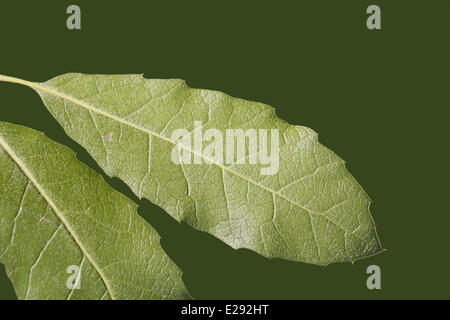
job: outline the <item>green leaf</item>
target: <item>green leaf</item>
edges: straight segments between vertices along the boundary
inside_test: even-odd
[[[24,84],[36,90],[52,114],[70,136],[87,150],[109,176],[120,177],[140,198],[145,197],[163,208],[178,221],[185,221],[194,228],[210,233],[234,248],[248,248],[268,257],[276,257],[322,265],[343,261],[353,261],[382,251],[369,209],[370,199],[346,169],[343,161],[334,153],[319,143],[315,132],[306,127],[291,125],[276,117],[273,108],[264,104],[231,97],[221,92],[190,88],[181,80],[149,80],[140,75],[88,75],[71,73],[63,75],[41,84],[3,76],[0,80]],[[176,129],[188,129],[190,138],[201,130],[205,130],[216,128],[225,136],[227,129],[260,129],[279,130],[279,169],[274,175],[264,175],[261,169],[267,165],[249,164],[251,156],[250,148],[246,148],[244,160],[245,164],[224,164],[209,157],[192,144],[171,138]],[[176,145],[180,154],[193,156],[202,164],[176,164],[170,156]],[[195,121],[201,121],[203,125],[201,129],[195,127]]]
[[[101,176],[77,160],[74,153],[66,147],[52,141],[40,132],[21,126],[0,122],[0,262],[4,264],[19,299],[176,299],[186,297],[187,293],[181,279],[181,272],[161,248],[157,232],[137,214],[135,203],[110,187]]]

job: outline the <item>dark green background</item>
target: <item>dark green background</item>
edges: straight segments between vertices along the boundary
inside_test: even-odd
[[[448,110],[450,106],[449,61],[450,1],[336,1],[163,1],[9,1],[0,3],[0,73],[35,81],[43,81],[65,72],[104,73],[144,73],[147,78],[183,78],[192,87],[216,89],[237,97],[259,101],[275,106],[279,117],[292,123],[309,126],[319,133],[320,140],[347,161],[347,167],[374,200],[371,208],[385,252],[353,264],[333,264],[326,268],[274,259],[270,261],[249,250],[234,250],[211,236],[181,225],[148,201],[139,201],[123,183],[116,179],[106,179],[112,186],[124,192],[141,206],[140,213],[162,234],[162,246],[184,272],[183,278],[192,296],[198,299],[311,299],[450,298],[450,281],[448,185]],[[51,138],[76,150],[81,161],[102,172],[84,150],[71,141],[31,89],[12,84],[0,83],[0,120],[21,124],[43,131]],[[65,25],[68,4],[80,4],[82,11],[82,31],[68,31]],[[379,4],[382,11],[382,31],[365,28],[366,9],[369,4]],[[380,265],[382,272],[382,290],[369,291],[366,287],[366,267],[372,264]],[[2,265],[0,271],[0,298],[16,298]]]

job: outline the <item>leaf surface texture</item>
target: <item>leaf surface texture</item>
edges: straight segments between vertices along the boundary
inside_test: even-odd
[[[187,292],[181,279],[181,272],[165,253],[160,245],[160,238],[156,231],[137,214],[135,203],[109,186],[102,177],[76,159],[75,154],[68,148],[50,140],[42,133],[21,126],[0,122],[0,260],[5,266],[19,299],[176,299],[187,297]],[[75,279],[79,279],[79,289],[66,284],[71,275],[68,271],[69,266],[79,266]]]
[[[185,221],[196,229],[210,233],[234,248],[248,248],[266,256],[322,265],[344,261],[353,261],[379,252],[381,247],[369,209],[370,199],[345,167],[344,161],[318,142],[317,134],[307,127],[291,125],[276,117],[274,109],[268,105],[232,97],[217,91],[190,88],[181,80],[146,79],[141,75],[88,75],[71,73],[59,76],[45,83],[21,82],[37,91],[50,111],[70,137],[82,145],[108,175],[121,178],[140,198],[144,197],[163,208],[178,221]],[[203,156],[204,164],[175,164],[171,158],[171,151],[178,142],[171,138],[172,131],[181,128],[187,129],[191,135],[195,134],[195,121],[201,121],[203,133],[210,127],[224,132],[228,129],[278,129],[280,139],[280,160],[278,173],[274,175],[260,175],[262,165],[216,163]],[[203,157],[192,148],[182,145],[183,149],[193,153],[195,157]]]

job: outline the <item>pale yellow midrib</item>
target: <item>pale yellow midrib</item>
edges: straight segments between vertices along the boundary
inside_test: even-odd
[[[72,237],[79,247],[80,249],[94,267],[102,279],[112,299],[115,300],[110,287],[108,283],[107,278],[99,267],[82,244],[75,231],[71,227],[61,212],[52,200],[46,193],[43,187],[36,180],[33,175],[23,163],[6,141],[0,135],[0,145],[21,170],[24,174],[31,182],[36,188],[40,194],[42,196],[52,209],[64,225],[66,229]]]
[[[45,92],[73,103],[89,111],[91,111],[110,119],[133,128],[137,130],[156,137],[172,144],[180,147],[228,172],[273,194],[299,208],[305,211],[310,215],[314,215],[319,216],[325,219],[342,230],[347,234],[353,236],[367,244],[368,242],[356,235],[348,233],[348,231],[323,214],[313,211],[291,200],[278,192],[244,176],[220,164],[189,148],[159,134],[142,127],[96,108],[80,100],[59,92],[52,88],[38,83],[32,82],[17,78],[8,76],[0,75],[0,81],[4,81],[21,84],[37,90]]]

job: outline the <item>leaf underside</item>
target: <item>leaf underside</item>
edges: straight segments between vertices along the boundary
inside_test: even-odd
[[[134,202],[114,190],[95,172],[78,161],[71,150],[50,140],[41,133],[21,126],[0,122],[0,262],[4,264],[15,289],[17,296],[21,299],[175,299],[187,297],[187,292],[181,280],[181,272],[161,248],[157,232],[137,214]],[[78,266],[79,289],[67,286],[69,266]]]
[[[194,228],[210,233],[234,248],[248,248],[268,257],[275,257],[321,265],[344,261],[353,261],[379,252],[381,247],[369,209],[370,200],[362,188],[345,168],[344,160],[319,143],[315,132],[303,126],[291,125],[276,117],[273,107],[264,104],[231,97],[221,92],[190,88],[181,80],[146,79],[141,75],[88,75],[71,73],[59,76],[45,83],[24,83],[37,91],[47,107],[69,136],[83,146],[109,176],[120,177],[140,199],[145,197],[165,210],[178,221],[185,221]],[[203,132],[212,127],[223,132],[227,129],[278,129],[280,138],[280,161],[278,174],[272,175],[260,175],[260,165],[207,163],[199,164],[175,164],[171,159],[171,151],[178,141],[171,140],[171,132],[183,127],[193,134],[195,121],[203,121]]]

